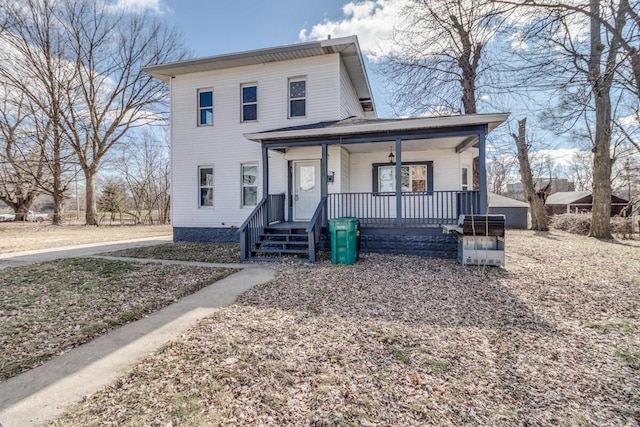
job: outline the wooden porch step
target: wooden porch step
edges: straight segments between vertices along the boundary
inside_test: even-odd
[[[308,255],[308,248],[302,249],[294,249],[272,248],[264,248],[260,248],[252,249],[251,252],[252,254],[263,253],[267,253],[288,254],[293,254]]]
[[[266,239],[259,241],[258,244],[263,245],[295,245],[308,246],[308,240],[277,240]]]

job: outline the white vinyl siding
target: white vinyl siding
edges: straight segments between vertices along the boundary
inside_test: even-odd
[[[307,117],[296,119],[296,124],[307,124],[322,121],[339,119],[339,54],[332,54],[323,56],[285,61],[263,65],[257,65],[179,76],[172,79],[172,201],[175,208],[172,214],[172,224],[177,227],[228,227],[241,225],[252,209],[243,208],[239,180],[239,166],[251,159],[262,159],[260,144],[246,139],[242,134],[291,126],[288,117],[288,78],[292,76],[306,76],[307,106]],[[198,209],[198,197],[194,187],[193,171],[200,165],[209,165],[214,167],[214,210]],[[194,95],[199,88],[215,87],[215,126],[195,128],[192,121],[198,113]],[[269,194],[286,193],[288,186],[287,162],[282,153],[269,151]],[[241,122],[241,98],[239,92],[240,86],[248,82],[257,82],[259,90],[259,121]],[[258,184],[258,201],[263,198],[262,185]],[[262,170],[262,161],[258,160],[258,170]]]
[[[346,68],[341,60],[339,61],[340,71],[340,116],[344,119],[353,116],[362,117],[364,114],[354,87],[348,74]]]

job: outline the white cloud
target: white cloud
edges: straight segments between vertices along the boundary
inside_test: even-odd
[[[117,0],[117,3],[115,4],[115,8],[120,9],[129,10],[134,12],[147,10],[151,10],[155,12],[160,13],[166,9],[166,6],[162,2],[162,0]]]
[[[388,55],[393,50],[392,38],[394,26],[407,0],[354,0],[344,5],[342,9],[344,15],[342,19],[335,21],[326,20],[321,23],[315,25],[310,29],[304,29],[300,31],[299,37],[301,41],[326,39],[330,34],[333,38],[353,35],[357,35],[363,52],[369,59],[374,61],[379,57]]]

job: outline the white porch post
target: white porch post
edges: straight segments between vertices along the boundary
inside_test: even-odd
[[[399,228],[401,226],[403,221],[402,218],[402,164],[401,143],[401,139],[397,138],[395,142],[396,158],[396,166],[395,170],[396,180],[396,224]]]

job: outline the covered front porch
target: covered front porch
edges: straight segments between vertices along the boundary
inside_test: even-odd
[[[487,188],[485,154],[487,133],[506,119],[506,115],[460,116],[423,119],[351,119],[335,122],[328,122],[245,135],[249,139],[261,143],[262,150],[262,199],[240,228],[241,260],[270,259],[272,255],[291,255],[315,261],[317,249],[325,242],[329,219],[348,216],[359,218],[365,250],[384,249],[388,252],[412,253],[412,246],[421,246],[420,240],[435,240],[434,251],[428,249],[427,254],[445,254],[435,248],[443,243],[441,225],[455,224],[460,214],[486,214]],[[270,153],[278,153],[287,161],[288,177],[287,191],[270,195]],[[450,159],[471,158],[470,151],[477,155],[477,190],[472,187],[471,166],[462,171],[462,182],[458,177],[461,170]],[[329,148],[332,152],[332,169],[338,169],[329,171]]]

